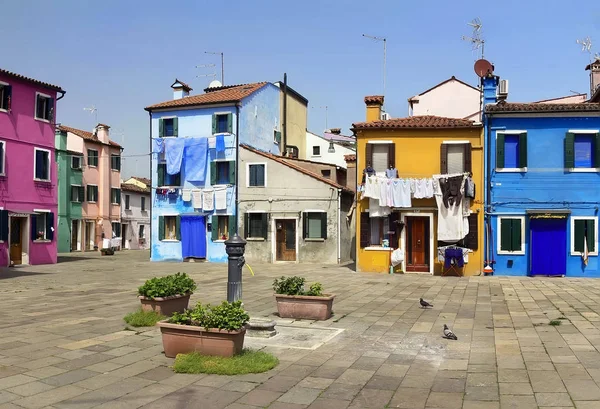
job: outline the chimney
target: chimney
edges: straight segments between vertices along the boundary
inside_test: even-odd
[[[497,101],[497,89],[499,82],[499,77],[492,74],[488,74],[482,78],[483,88],[483,105],[484,111],[487,104],[495,104]]]
[[[329,131],[331,134],[340,135],[341,133],[341,128],[331,128]]]
[[[370,122],[377,121],[381,119],[381,114],[382,108],[384,101],[384,96],[366,96],[364,99],[366,106],[366,122]]]
[[[173,99],[176,100],[189,96],[189,92],[193,90],[191,87],[182,81],[180,81],[176,78],[174,83],[171,86],[174,92],[173,95]]]
[[[95,133],[99,141],[105,144],[109,144],[109,126],[104,124],[98,124],[95,129]]]
[[[590,98],[594,97],[596,92],[600,89],[600,57],[596,57],[595,61],[586,66],[585,70],[590,70]]]

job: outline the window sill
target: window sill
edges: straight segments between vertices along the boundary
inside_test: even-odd
[[[323,238],[305,238],[304,241],[307,242],[323,242],[326,240]]]
[[[371,246],[370,247],[366,247],[362,250],[369,251],[393,251],[394,249],[389,247]]]
[[[112,172],[120,172],[120,170],[116,169],[111,169]]]
[[[50,120],[42,118],[35,117],[35,121],[36,120],[41,122],[50,123]]]
[[[567,171],[571,173],[595,173],[600,172],[600,168],[568,168]]]
[[[180,242],[180,240],[172,239],[163,239],[159,241],[164,242],[168,242],[173,243]]]
[[[93,165],[88,165],[88,168],[97,168],[97,166]]]
[[[245,186],[248,188],[264,188],[267,186]]]
[[[32,241],[35,243],[51,243],[51,240],[43,239],[37,239]]]
[[[572,256],[577,256],[582,257],[583,255],[583,253],[579,252],[575,252],[571,251],[570,254]],[[598,256],[598,252],[591,252],[587,254],[589,255],[587,256]]]
[[[71,203],[74,204],[80,204],[83,202],[79,201],[75,201],[71,200]]]
[[[258,242],[262,242],[267,241],[264,238],[260,237],[255,238],[250,237],[246,238],[247,241]]]
[[[499,173],[520,173],[527,172],[529,168],[525,167],[523,168],[496,168],[496,172]]]
[[[52,182],[48,179],[40,179],[34,178],[34,182],[43,183],[50,183]]]
[[[96,201],[93,201],[89,200],[86,202],[91,203],[96,203]]]
[[[214,240],[213,243],[225,243],[226,240],[222,240],[223,239],[219,240]]]
[[[218,133],[213,133],[212,136],[221,135],[233,135],[232,133],[228,132],[216,132]]]
[[[6,109],[0,108],[0,112],[9,113],[10,111]]]
[[[498,255],[511,256],[523,256],[525,255],[525,251],[513,251],[515,252],[507,251],[498,251],[497,253]]]

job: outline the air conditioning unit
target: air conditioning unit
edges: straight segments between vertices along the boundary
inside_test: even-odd
[[[509,84],[508,80],[501,80],[499,84],[499,88],[498,95],[505,98],[507,97],[509,90]]]
[[[391,119],[391,118],[390,114],[386,112],[382,112],[381,115],[381,120],[387,120]]]

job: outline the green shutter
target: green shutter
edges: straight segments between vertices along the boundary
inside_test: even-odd
[[[176,217],[176,227],[175,225],[176,233],[176,238],[177,240],[181,240],[180,226],[181,224],[181,217],[182,216],[178,215]]]
[[[519,167],[522,168],[526,168],[527,166],[527,133],[521,133],[519,136],[518,148],[519,150]]]
[[[212,185],[216,185],[217,183],[217,163],[213,161],[214,162],[210,162],[210,184]]]
[[[577,252],[583,252],[584,246],[584,239],[586,223],[586,220],[578,219],[574,221],[574,250]]]
[[[165,223],[164,218],[163,216],[159,216],[159,227],[158,232],[159,230],[159,235],[158,239],[160,240],[164,240],[165,236]]]
[[[120,205],[121,203],[121,191],[120,189],[116,189],[117,198],[116,203]]]
[[[159,120],[159,127],[158,125],[159,131],[159,137],[164,137],[164,121],[161,117]]]
[[[280,144],[281,142],[281,137],[282,133],[279,131],[274,131],[274,139],[275,143]]]
[[[321,238],[326,239],[327,239],[327,214],[328,213],[324,212],[322,213],[321,214]]]
[[[178,137],[178,118],[176,117],[174,118],[173,119],[173,136]]]
[[[228,224],[229,236],[228,238],[230,239],[234,236],[237,231],[236,230],[236,216],[232,215],[229,216]]]
[[[575,138],[573,133],[567,133],[564,141],[565,159],[565,168],[569,169],[574,168],[574,140]]]
[[[590,220],[586,220],[586,236],[588,248],[589,253],[590,252],[594,252],[595,250],[595,220],[591,219]]]
[[[181,172],[176,173],[176,174],[171,176],[171,180],[170,184],[173,186],[181,186]]]
[[[232,122],[233,116],[230,112],[228,115],[227,113],[227,121],[228,133],[233,133]]]
[[[303,237],[304,239],[308,238],[308,219],[309,213],[302,213],[303,225]]]
[[[520,219],[512,219],[511,235],[512,237],[511,241],[512,247],[512,251],[521,251],[521,237],[522,229],[521,224],[522,220]]]
[[[266,241],[268,237],[268,222],[267,213],[262,213],[261,216],[262,236]]]
[[[244,238],[246,238],[250,237],[250,220],[249,213],[244,213]]]
[[[500,243],[500,251],[512,251],[512,244],[511,246],[512,239],[511,235],[512,219],[499,219],[500,225],[501,238]]]
[[[593,166],[597,168],[600,167],[600,133],[596,133],[594,141],[594,162],[593,160],[594,165]]]
[[[213,114],[212,117],[212,133],[213,135],[217,133],[217,123],[218,123],[217,119],[217,115],[215,114]]]
[[[218,240],[219,239],[218,234],[218,216],[212,216],[211,223],[211,238],[213,242]]]
[[[235,175],[235,168],[236,162],[234,161],[230,161],[228,162],[229,178],[229,184],[234,185],[236,184]]]
[[[165,179],[166,165],[164,164],[158,164],[157,169],[158,178],[157,179],[157,186],[160,187],[165,186]]]
[[[496,144],[496,168],[500,169],[505,167],[505,135],[501,133],[497,133]]]

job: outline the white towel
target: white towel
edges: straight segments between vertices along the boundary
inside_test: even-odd
[[[191,201],[192,197],[191,196],[191,189],[182,189],[182,200],[186,202],[187,202]]]
[[[208,140],[208,148],[210,149],[212,148],[213,150],[216,146],[216,137],[209,137]]]
[[[193,208],[198,209],[202,209],[203,205],[202,200],[202,190],[198,189],[194,189],[191,194],[192,196],[192,204]]]
[[[220,189],[215,189],[215,209],[218,210],[226,210],[227,208],[227,188],[222,188]]]
[[[203,210],[206,211],[212,211],[214,207],[214,198],[213,193],[214,195],[214,190],[212,189],[205,189],[203,192]]]

